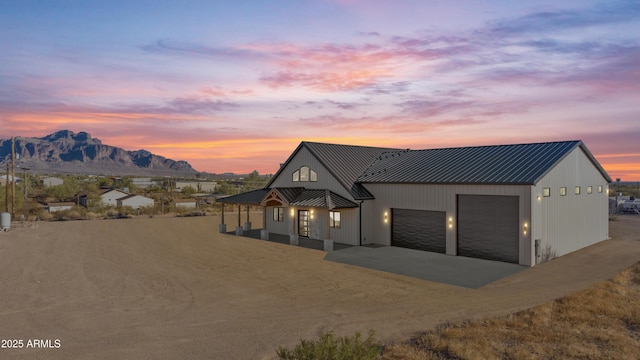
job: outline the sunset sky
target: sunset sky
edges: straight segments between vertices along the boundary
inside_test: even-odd
[[[186,160],[199,171],[247,173],[255,169],[264,174],[273,173],[302,140],[415,149],[582,139],[613,179],[640,181],[640,1],[595,1],[337,0],[175,1],[154,0],[102,1],[4,0],[0,2],[0,139],[15,136],[41,137],[59,130],[85,131],[107,144],[131,150],[144,149],[175,160]]]

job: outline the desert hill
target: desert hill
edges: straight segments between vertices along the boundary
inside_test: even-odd
[[[85,132],[75,132],[67,130],[62,130],[40,138],[34,137],[15,137],[16,166],[35,172],[55,172],[85,174],[108,174],[157,176],[172,175],[192,175],[197,172],[187,161],[177,161],[160,156],[145,150],[128,151],[121,148],[104,144],[98,139]],[[0,139],[0,165],[4,168],[5,164],[11,160],[11,139]]]

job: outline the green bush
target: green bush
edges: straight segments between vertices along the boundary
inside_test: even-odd
[[[332,331],[320,333],[317,340],[301,340],[299,344],[293,349],[284,348],[280,346],[276,352],[280,359],[289,360],[359,360],[376,359],[381,355],[382,346],[375,339],[375,332],[371,329],[367,338],[363,339],[360,332],[356,332],[354,336],[336,337]]]

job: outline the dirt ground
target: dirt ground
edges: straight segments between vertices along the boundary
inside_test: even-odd
[[[533,306],[584,288],[608,278],[640,260],[640,216],[622,216],[610,224],[611,239],[478,289],[467,289],[322,260],[324,252],[217,233],[219,217],[159,218],[31,223],[0,234],[0,345],[24,345],[17,349],[0,348],[0,359],[115,359],[178,359],[182,358],[235,359],[273,358],[278,345],[292,346],[302,338],[313,338],[321,330],[333,330],[340,335],[372,329],[383,342],[403,339],[441,323],[507,313]],[[251,220],[259,226],[260,218]]]

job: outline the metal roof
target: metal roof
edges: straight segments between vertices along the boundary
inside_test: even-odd
[[[356,180],[378,156],[385,152],[399,150],[391,148],[382,148],[363,146],[345,145],[309,142],[303,141],[274,176],[268,186],[277,178],[286,165],[297,153],[303,147],[309,150],[318,160],[341,184],[346,190],[350,192],[355,199],[368,199],[374,197],[364,187],[356,183]]]
[[[359,205],[337,194],[325,189],[307,189],[300,187],[293,188],[266,188],[230,196],[218,199],[217,202],[239,204],[256,205],[260,205],[270,192],[274,190],[281,194],[288,205],[295,206],[317,207],[328,208],[348,208],[357,207]]]
[[[229,196],[217,199],[216,202],[227,203],[241,204],[254,205],[259,205],[266,195],[269,193],[270,189],[259,189],[256,190]]]
[[[524,144],[466,147],[420,150],[407,150],[386,152],[378,157],[375,162],[358,177],[357,181],[363,183],[423,183],[446,184],[534,184],[562,159],[577,147],[581,147],[606,179],[610,178],[580,140],[568,141]]]
[[[289,205],[296,206],[321,207],[324,208],[348,208],[357,207],[359,205],[337,194],[325,189],[286,188],[273,188],[282,195]]]

